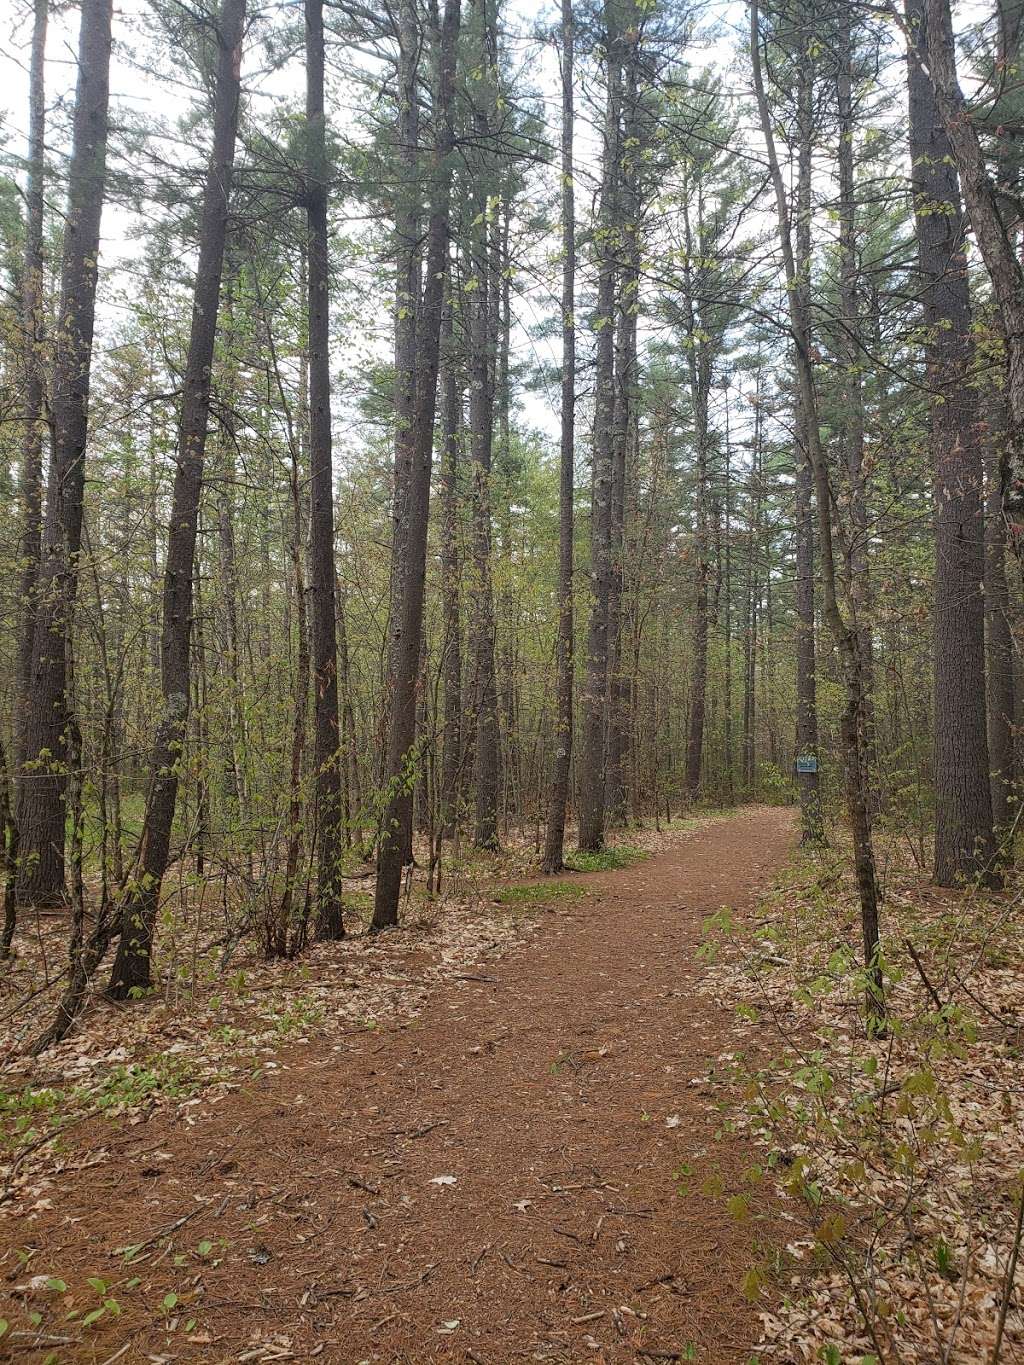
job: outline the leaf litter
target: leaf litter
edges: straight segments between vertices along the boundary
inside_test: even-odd
[[[1003,1320],[1002,1361],[1017,1359],[1024,1344],[1024,1258],[1014,1261],[1023,1195],[1024,1095],[1020,1067],[1024,1037],[1024,876],[1011,872],[1001,892],[939,890],[924,869],[895,844],[886,850],[883,919],[888,1028],[882,1037],[867,1038],[863,1023],[864,976],[858,964],[859,912],[846,849],[798,859],[755,910],[705,922],[703,991],[736,1014],[737,1051],[723,1051],[698,1083],[730,1112],[736,1129],[756,1139],[761,1149],[760,1173],[768,1178],[792,1233],[781,1255],[752,1266],[745,1288],[762,1306],[761,1358],[791,1362],[946,1365],[991,1361],[1001,1316]]]

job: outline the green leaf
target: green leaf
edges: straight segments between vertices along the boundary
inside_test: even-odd
[[[753,1266],[745,1273],[741,1282],[741,1291],[745,1299],[751,1302],[755,1301],[759,1298],[764,1282],[764,1275],[759,1267]]]
[[[50,1277],[47,1281],[46,1288],[54,1292],[61,1293],[66,1291],[68,1287],[67,1283],[62,1279],[55,1277]]]
[[[172,1310],[178,1303],[178,1297],[176,1293],[171,1292],[166,1295],[162,1301],[162,1305],[165,1310],[168,1311]]]
[[[107,1311],[103,1306],[92,1310],[83,1317],[81,1326],[86,1327],[90,1326],[104,1316]]]
[[[0,1317],[0,1339],[6,1334],[9,1329],[9,1321]]]
[[[744,1195],[734,1195],[727,1202],[727,1209],[731,1217],[738,1221],[745,1221],[749,1215],[749,1203],[747,1199]]]

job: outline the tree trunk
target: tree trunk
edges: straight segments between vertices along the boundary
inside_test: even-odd
[[[809,452],[812,438],[808,428],[812,418],[801,397],[797,398],[796,422],[799,451],[795,480],[796,506],[797,689],[796,744],[798,758],[813,759],[813,771],[799,771],[812,766],[811,762],[798,765],[797,778],[801,810],[801,844],[816,845],[825,841],[820,791],[816,656],[815,613],[814,476]],[[796,272],[805,296],[809,296],[811,267],[813,99],[813,65],[805,50],[798,59],[798,114],[800,138],[798,160],[796,243]]]
[[[1005,866],[1013,862],[1013,840],[1005,837],[1012,827],[1017,811],[1015,744],[1015,709],[1014,650],[1010,619],[1010,603],[1006,569],[1006,537],[1001,505],[1005,458],[1005,410],[1001,396],[992,394],[990,398],[997,416],[989,427],[989,485],[985,531],[985,575],[984,586],[987,677],[987,723],[991,770],[991,786],[993,825],[999,847],[999,859]]]
[[[192,322],[183,386],[176,467],[164,581],[161,647],[161,710],[153,745],[150,783],[136,869],[121,904],[121,933],[108,990],[117,1000],[150,986],[153,931],[164,876],[168,865],[179,778],[179,767],[188,719],[193,566],[209,414],[211,378],[239,109],[241,49],[246,0],[223,0],[217,31],[218,52],[214,95],[213,144],[204,187],[199,230],[199,256],[194,289]]]
[[[22,299],[24,394],[21,485],[20,489],[22,526],[19,556],[21,565],[20,598],[14,732],[14,775],[18,784],[25,755],[23,730],[29,705],[36,610],[36,593],[41,552],[42,478],[45,391],[42,352],[44,319],[43,315],[45,140],[45,52],[49,0],[35,0],[29,83],[29,122]]]
[[[828,466],[821,436],[811,357],[808,282],[799,276],[793,244],[787,195],[777,155],[772,117],[765,92],[761,65],[759,8],[756,0],[752,0],[750,10],[752,67],[758,111],[775,196],[778,225],[784,265],[789,316],[794,340],[800,403],[804,413],[808,463],[812,469],[817,511],[825,617],[840,652],[847,698],[841,727],[846,773],[846,797],[854,849],[854,860],[860,903],[866,980],[865,1005],[870,1030],[877,1027],[885,1008],[880,962],[879,899],[870,817],[864,718],[864,681],[858,632],[848,623],[839,604]]]
[[[561,420],[559,482],[558,630],[556,648],[556,694],[550,798],[543,864],[544,872],[557,873],[563,866],[565,820],[568,803],[573,733],[573,568],[576,365],[575,346],[575,214],[574,163],[574,25],[572,0],[561,0],[561,72],[562,96],[561,157],[562,279],[561,310],[562,329]]]
[[[105,192],[112,9],[111,0],[83,0],[79,44],[78,80],[75,107],[52,402],[54,438],[38,580],[30,678],[21,734],[22,764],[18,794],[19,858],[17,900],[41,905],[61,903],[64,892],[65,797],[67,782],[67,739],[70,716],[67,682],[82,533],[85,457],[101,216]]]
[[[334,941],[344,936],[340,875],[343,843],[341,824],[341,749],[338,700],[331,411],[329,345],[329,252],[327,215],[328,175],[325,141],[323,0],[305,0],[307,165],[306,200],[308,247],[309,418],[310,478],[310,640],[314,690],[314,756],[316,779],[317,876],[314,921],[317,938]]]
[[[442,324],[443,380],[440,495],[441,499],[441,578],[443,633],[444,722],[440,810],[440,830],[442,838],[453,839],[459,815],[462,733],[461,564],[458,537],[459,501],[458,487],[460,430],[462,415],[462,395],[459,382],[459,363],[455,348],[452,282],[450,276],[447,284],[449,295]]]
[[[494,210],[486,161],[475,166],[470,211],[472,223],[472,267],[476,288],[472,298],[470,328],[471,345],[469,414],[472,473],[473,618],[471,643],[476,687],[475,799],[475,845],[479,848],[498,848],[497,809],[499,782],[499,731],[495,661],[495,627],[491,553],[491,479],[494,403],[493,366],[495,352],[493,278],[490,263],[489,218]],[[491,113],[497,94],[498,68],[492,28],[492,0],[478,0],[481,52],[479,60],[483,73],[473,114],[474,137],[483,149],[492,136]]]
[[[620,235],[616,249],[621,259],[615,354],[615,420],[612,453],[608,619],[608,667],[605,772],[605,805],[608,824],[620,827],[626,822],[626,790],[622,775],[625,744],[625,692],[623,662],[622,621],[624,611],[627,484],[631,447],[636,428],[637,390],[637,321],[641,272],[640,267],[639,119],[638,78],[639,43],[633,34],[624,64],[622,130],[622,145],[626,150],[619,168]]]
[[[396,126],[397,185],[394,214],[396,253],[394,354],[395,358],[394,406],[395,414],[395,448],[391,598],[392,632],[399,629],[410,569],[406,559],[410,536],[410,485],[414,482],[415,446],[417,318],[422,287],[419,90],[418,85],[421,37],[415,0],[405,0],[399,7],[398,108]],[[403,772],[394,815],[396,823],[389,836],[398,838],[402,867],[412,862],[413,771]],[[396,705],[393,689],[396,663],[389,659],[387,697],[390,708]],[[410,723],[408,763],[414,766],[418,759],[411,748],[415,732],[415,708]],[[418,670],[419,644],[417,640],[416,653]]]
[[[910,151],[919,267],[923,282],[926,376],[931,393],[930,438],[933,470],[935,546],[934,633],[934,771],[936,798],[935,881],[946,886],[989,874],[994,850],[985,703],[983,455],[976,390],[967,378],[973,363],[972,318],[958,178],[950,141],[940,119],[935,93],[918,60],[930,51],[924,0],[906,0],[906,17],[917,47],[909,56]]]
[[[729,392],[727,384],[724,391],[725,407],[724,460],[725,467],[724,510],[724,675],[724,732],[723,736],[726,798],[731,806],[735,800],[733,725],[732,667],[732,475],[731,438],[729,414]]]
[[[692,680],[685,776],[686,793],[690,801],[695,801],[700,793],[706,707],[709,616],[710,545],[709,502],[709,448],[710,442],[709,407],[712,367],[708,341],[703,338],[695,306],[692,263],[701,243],[694,241],[688,205],[684,204],[683,215],[687,253],[683,274],[687,284],[685,304],[691,341],[687,354],[691,406],[693,414],[693,437],[696,449],[696,521],[694,543],[696,566],[696,587],[692,636]]]
[[[384,774],[386,789],[378,851],[373,927],[376,931],[397,924],[404,852],[400,835],[403,809],[411,810],[411,789],[407,771],[415,739],[415,693],[422,628],[426,551],[442,306],[449,238],[450,170],[448,163],[453,144],[453,92],[461,0],[446,0],[441,30],[436,101],[436,132],[430,179],[431,204],[427,235],[425,288],[418,319],[415,367],[416,388],[414,451],[402,524],[396,524],[396,535],[402,535],[404,568],[398,596],[394,595],[389,644],[389,678],[392,701]],[[411,7],[402,30],[406,43],[415,43],[415,9]],[[396,439],[396,465],[401,455]]]
[[[840,295],[842,319],[843,397],[842,407],[846,469],[849,482],[851,523],[849,576],[851,607],[861,639],[860,647],[865,679],[865,720],[870,768],[873,776],[876,768],[874,705],[874,643],[871,619],[871,587],[869,575],[869,527],[865,462],[865,412],[861,373],[863,358],[857,234],[854,146],[856,127],[854,101],[853,46],[850,9],[840,10],[837,78],[839,200]],[[872,775],[872,788],[878,790]]]
[[[614,0],[604,0],[606,99],[600,211],[598,295],[593,325],[597,335],[595,370],[590,574],[592,601],[587,637],[586,671],[581,700],[582,717],[579,774],[579,849],[597,852],[604,844],[606,797],[605,768],[605,732],[608,667],[608,613],[611,573],[611,551],[613,452],[615,425],[615,305],[618,270],[615,238],[619,224],[618,195],[622,82],[622,53]]]
[[[955,159],[970,216],[971,226],[992,284],[1006,349],[1006,399],[1009,413],[1003,506],[1015,551],[1020,554],[1020,540],[1024,527],[1024,266],[1002,216],[996,188],[988,172],[979,136],[958,82],[949,0],[911,0],[906,10],[911,43],[910,56],[910,80],[925,79],[919,64],[925,59],[945,129],[936,129]],[[1004,52],[1005,70],[1015,70],[1020,58],[1017,50]]]
[[[296,932],[293,909],[302,880],[299,874],[304,841],[302,781],[309,701],[310,668],[310,646],[307,613],[305,577],[302,560],[303,529],[300,456],[310,431],[310,382],[308,357],[300,355],[300,432],[296,433],[288,421],[290,454],[289,483],[292,518],[290,553],[296,620],[296,658],[288,791],[288,809],[284,881],[274,923],[267,926],[265,950],[268,957],[284,957],[299,950],[306,923],[303,916]],[[312,277],[307,275],[307,290]]]

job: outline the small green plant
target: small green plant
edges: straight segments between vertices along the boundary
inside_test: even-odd
[[[297,998],[286,1010],[274,1016],[273,1027],[280,1038],[288,1038],[303,1034],[321,1023],[324,1018],[324,1011],[320,1006]]]
[[[643,849],[624,844],[611,846],[595,852],[577,850],[566,856],[565,865],[569,870],[588,873],[623,869],[632,866],[642,860],[646,855]]]
[[[183,1058],[155,1056],[146,1064],[119,1065],[114,1067],[90,1097],[96,1108],[102,1111],[116,1113],[135,1106],[150,1098],[163,1097],[171,1099],[186,1098],[195,1092],[197,1085],[192,1066]]]
[[[367,924],[372,915],[373,905],[373,895],[367,891],[354,891],[345,893],[340,897],[343,913],[357,917]]]

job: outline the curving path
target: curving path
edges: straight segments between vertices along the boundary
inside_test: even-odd
[[[140,1225],[159,1231],[198,1208],[202,1215],[177,1232],[175,1250],[193,1249],[199,1236],[217,1240],[199,1271],[190,1250],[182,1304],[165,1312],[157,1299],[148,1322],[127,1313],[100,1335],[88,1357],[58,1348],[57,1360],[358,1362],[665,1361],[694,1358],[709,1365],[746,1361],[759,1331],[755,1312],[738,1290],[765,1225],[730,1220],[722,1199],[677,1189],[680,1164],[709,1155],[728,1187],[751,1157],[736,1140],[716,1137],[715,1105],[700,1083],[711,1057],[737,1045],[736,1020],[693,989],[702,918],[724,904],[742,906],[786,856],[794,835],[790,811],[750,807],[680,840],[678,846],[628,870],[586,877],[590,897],[562,903],[532,938],[473,980],[456,980],[439,991],[413,1025],[357,1035],[344,1056],[312,1045],[278,1074],[230,1096],[194,1129],[156,1119],[137,1130],[139,1154],[156,1146],[171,1154],[156,1172],[129,1150],[116,1168],[99,1170],[91,1187],[79,1176],[46,1229],[47,1253],[104,1274],[109,1249],[138,1239]],[[159,1275],[154,1257],[138,1273]]]

